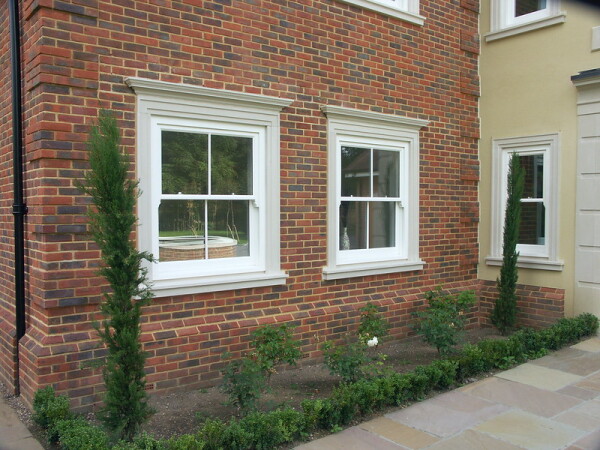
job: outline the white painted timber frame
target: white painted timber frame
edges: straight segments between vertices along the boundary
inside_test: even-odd
[[[405,21],[420,25],[424,24],[425,18],[419,14],[420,4],[419,6],[420,0],[339,0],[345,3],[351,4],[366,9],[370,10]]]
[[[158,206],[161,195],[160,130],[195,129],[222,130],[252,137],[255,142],[256,165],[253,169],[254,191],[256,196],[253,207],[258,230],[253,236],[255,246],[251,257],[242,257],[193,261],[158,262],[147,265],[150,282],[156,296],[179,295],[283,284],[287,276],[280,268],[280,110],[290,104],[293,100],[238,92],[137,78],[128,78],[125,83],[135,91],[137,102],[136,123],[137,147],[136,160],[141,193],[138,203],[139,216],[138,233],[139,249],[158,253]]]
[[[557,271],[562,271],[565,263],[558,258],[558,229],[559,207],[558,203],[559,183],[559,172],[558,168],[559,154],[559,133],[499,139],[493,140],[491,231],[491,254],[486,259],[486,264],[496,266],[502,265],[502,241],[507,191],[507,178],[510,155],[516,153],[522,156],[533,155],[544,155],[544,177],[543,182],[545,214],[545,243],[538,245],[528,245],[518,244],[517,249],[519,256],[517,266],[523,268]]]
[[[430,122],[424,120],[333,106],[321,106],[322,110],[328,118],[328,224],[327,265],[323,270],[324,279],[329,280],[379,274],[421,270],[425,264],[419,257],[419,130]],[[397,148],[401,155],[400,180],[402,202],[396,232],[396,244],[393,248],[360,250],[340,250],[339,235],[339,208],[341,200],[341,145],[358,145],[365,146],[366,142],[373,146],[382,145],[387,148]]]
[[[547,0],[546,8],[527,14],[520,16],[515,16],[515,0],[491,0],[491,5],[490,32],[485,35],[485,41],[491,41],[563,23],[566,21],[566,13],[560,10],[560,0]]]

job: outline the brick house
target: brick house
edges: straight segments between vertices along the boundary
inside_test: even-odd
[[[101,109],[113,110],[121,128],[123,145],[132,160],[132,171],[140,181],[138,244],[160,260],[149,267],[156,298],[144,312],[143,335],[147,352],[147,382],[151,393],[209,384],[220,377],[222,351],[244,352],[251,329],[262,324],[292,322],[308,359],[319,357],[319,342],[340,338],[357,326],[358,309],[369,300],[382,308],[397,338],[411,333],[412,312],[423,306],[423,293],[440,285],[455,291],[481,288],[478,276],[479,2],[475,0],[306,0],[210,1],[16,0],[20,17],[24,202],[13,208],[13,125],[10,45],[14,42],[8,15],[2,15],[0,126],[2,208],[0,250],[0,381],[30,402],[36,388],[50,384],[71,396],[74,408],[87,409],[98,401],[102,385],[100,372],[84,365],[102,354],[92,325],[104,285],[96,275],[100,255],[87,234],[87,200],[76,187],[86,167],[86,135]],[[13,216],[24,218],[24,250],[21,269],[14,232]],[[535,299],[561,304],[561,296],[550,290]],[[24,313],[15,314],[20,288]],[[472,324],[487,320],[475,309]]]

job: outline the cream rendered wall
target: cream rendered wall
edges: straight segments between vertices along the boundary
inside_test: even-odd
[[[497,139],[560,132],[559,181],[559,225],[558,258],[564,261],[564,269],[559,271],[520,269],[518,283],[566,289],[565,316],[573,315],[575,206],[577,131],[577,90],[569,78],[583,70],[600,68],[600,51],[592,51],[592,28],[600,26],[600,8],[571,0],[562,0],[560,9],[566,13],[566,21],[560,24],[488,42],[484,39],[490,28],[490,0],[482,0],[480,25],[481,41],[480,75],[481,81],[480,115],[481,119],[480,161],[481,165],[480,200],[480,256],[479,275],[481,279],[494,280],[498,277],[500,267],[487,265],[485,258],[490,255],[491,229],[492,140]]]

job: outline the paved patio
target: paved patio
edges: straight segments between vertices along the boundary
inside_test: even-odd
[[[600,450],[600,338],[592,338],[580,343],[482,380],[393,412],[329,436],[298,446],[298,450],[428,449],[437,450],[501,450],[520,449],[543,450],[565,449],[574,450]]]

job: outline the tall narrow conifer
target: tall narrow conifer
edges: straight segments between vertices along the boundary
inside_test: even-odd
[[[503,259],[500,276],[497,280],[498,295],[491,318],[492,322],[504,336],[516,324],[517,304],[516,286],[518,279],[518,269],[517,265],[518,257],[517,247],[519,236],[521,213],[521,199],[523,195],[525,172],[520,163],[520,156],[514,152],[510,157],[507,184],[507,198],[503,234]]]
[[[145,357],[140,340],[141,329],[140,325],[141,307],[149,302],[152,295],[146,284],[146,272],[142,267],[142,261],[152,259],[150,254],[137,251],[130,237],[137,220],[134,212],[137,196],[137,182],[128,176],[128,159],[120,150],[120,136],[116,121],[109,113],[102,111],[97,124],[91,130],[88,142],[90,169],[86,175],[82,190],[92,197],[94,207],[89,210],[90,225],[93,237],[101,250],[103,263],[100,273],[110,283],[110,291],[105,294],[99,310],[105,315],[97,330],[108,351],[103,374],[106,387],[104,402],[100,417],[106,428],[118,438],[131,440],[138,431],[140,426],[152,414],[146,398],[144,369]]]

